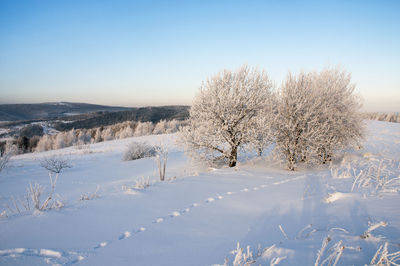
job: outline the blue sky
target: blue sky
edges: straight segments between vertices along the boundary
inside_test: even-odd
[[[364,99],[365,110],[376,111],[400,111],[400,1],[192,1],[137,1],[41,0],[33,1],[1,0],[0,5],[0,103],[18,103],[60,101],[67,101],[130,106],[179,104],[190,104],[202,81],[211,75],[225,68],[235,69],[245,63],[265,69],[278,86],[288,71],[313,70],[329,66],[341,65],[353,74],[353,80],[357,85],[357,91]]]

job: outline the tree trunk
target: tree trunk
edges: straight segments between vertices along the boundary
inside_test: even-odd
[[[237,162],[237,151],[238,147],[236,146],[232,147],[231,148],[231,153],[229,157],[229,167],[235,167]]]

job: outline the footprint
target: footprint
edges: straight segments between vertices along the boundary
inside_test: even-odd
[[[207,199],[206,202],[210,203],[214,201],[215,201],[215,199],[211,197]]]
[[[70,262],[72,263],[70,264],[75,264],[85,259],[86,258],[80,255],[78,257]],[[55,264],[53,265],[57,265],[59,264]]]
[[[250,189],[246,188],[240,191],[244,192],[248,192],[249,190]]]
[[[107,244],[107,242],[101,242],[100,244],[95,247],[95,249],[102,248],[100,247],[105,247]]]
[[[200,205],[197,203],[193,203],[192,206],[194,207],[198,207]]]
[[[219,199],[223,199],[223,197],[219,195],[216,197]]]
[[[228,192],[225,194],[230,195],[234,194],[232,193],[234,192]]]
[[[172,217],[176,217],[182,215],[177,211],[175,211],[171,213],[170,216]]]
[[[163,218],[159,218],[155,220],[155,223],[160,223],[164,221],[164,219]]]
[[[146,230],[146,228],[144,227],[140,227],[138,230],[138,232],[142,232]]]
[[[254,187],[254,188],[252,189],[256,191],[260,189],[258,187]]]
[[[119,240],[126,239],[124,238],[129,238],[131,236],[131,232],[127,231],[125,232],[124,233],[124,234],[119,237]]]
[[[268,186],[264,184],[260,186],[260,187],[264,188]]]
[[[186,210],[182,211],[186,213],[190,211],[190,208],[186,208],[184,209]]]

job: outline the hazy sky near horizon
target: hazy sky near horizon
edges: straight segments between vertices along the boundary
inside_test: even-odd
[[[316,70],[326,67],[340,65],[352,73],[358,92],[364,99],[364,109],[368,111],[400,111],[400,1],[206,1],[145,1],[37,0],[33,1],[3,0],[0,4],[0,103],[30,103],[56,101],[66,101],[128,106],[190,104],[203,80],[224,68],[235,69],[245,63],[265,69],[278,86],[289,71]]]

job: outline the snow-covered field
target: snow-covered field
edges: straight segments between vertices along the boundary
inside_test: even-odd
[[[236,168],[208,169],[199,165],[193,165],[176,143],[178,135],[161,135],[131,138],[41,153],[26,154],[13,157],[9,166],[0,175],[0,231],[0,265],[45,265],[49,264],[108,265],[206,265],[223,264],[226,257],[232,265],[234,259],[246,258],[248,246],[257,265],[269,265],[274,262],[280,265],[314,265],[315,261],[341,265],[360,265],[369,264],[379,248],[387,243],[388,254],[400,251],[400,198],[398,182],[400,171],[400,124],[374,121],[368,121],[368,137],[362,150],[345,154],[330,166],[289,172],[268,160],[256,158],[243,162]],[[68,159],[72,167],[61,173],[55,190],[57,198],[66,205],[58,210],[54,209],[41,212],[25,211],[19,202],[23,201],[27,186],[36,182],[50,188],[48,173],[40,164],[42,158],[56,156]],[[158,183],[156,161],[151,158],[129,161],[122,161],[123,152],[131,141],[146,142],[153,145],[162,145],[168,148],[167,181]],[[151,185],[144,189],[135,189],[136,180],[150,177]],[[20,207],[20,213],[16,210],[13,201]],[[80,200],[84,194],[90,200]],[[244,250],[237,249],[238,241]],[[382,256],[379,252],[376,261]]]

